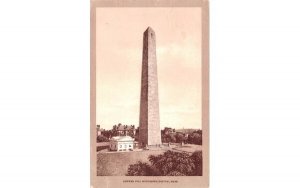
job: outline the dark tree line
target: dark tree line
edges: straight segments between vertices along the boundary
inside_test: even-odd
[[[202,176],[202,151],[196,151],[191,155],[185,153],[170,151],[166,151],[165,153],[157,156],[151,155],[148,157],[150,163],[137,162],[136,164],[129,165],[127,176]]]
[[[192,134],[188,135],[187,143],[193,144],[202,145],[202,132],[200,129],[200,133],[198,132],[193,132]]]
[[[97,136],[97,142],[105,142],[109,141],[110,138],[116,136],[126,136],[124,135],[131,136],[133,138],[135,138],[135,133],[137,130],[134,125],[122,125],[120,122],[119,124],[112,126],[114,127],[110,130],[101,130],[101,135]],[[99,129],[100,127],[100,125],[96,125],[98,126]]]
[[[194,132],[189,133],[175,132],[175,129],[168,128],[164,128],[166,129],[161,131],[161,139],[163,143],[184,143],[202,145],[202,130],[192,131]],[[97,138],[97,142],[105,142],[109,141],[110,138],[114,136],[122,136],[126,135],[130,136],[136,140],[137,141],[138,140],[139,128],[139,126],[136,130],[133,125],[122,125],[120,122],[118,125],[114,125],[112,129],[110,130],[103,130],[99,136]],[[124,128],[120,132],[120,127]]]
[[[181,142],[192,144],[202,145],[202,130],[199,130],[195,131],[190,134],[186,134],[179,132],[174,133],[170,133],[163,131],[161,131],[161,138],[163,143],[183,143]]]

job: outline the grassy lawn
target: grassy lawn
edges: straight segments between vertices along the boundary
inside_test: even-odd
[[[127,170],[130,164],[134,164],[140,161],[144,162],[148,162],[148,159],[149,155],[158,155],[163,153],[168,150],[166,147],[165,149],[159,150],[145,150],[141,151],[123,152],[104,152],[102,151],[97,153],[97,175],[100,176],[125,176],[127,172]],[[202,146],[200,145],[188,144],[181,146],[179,144],[175,145],[171,145],[174,146],[168,149],[179,152],[185,152],[192,153],[197,150],[202,150]]]
[[[146,162],[148,162],[148,156],[151,155],[158,155],[163,153],[165,151],[161,150],[155,151],[149,150],[147,151],[126,152],[114,152],[110,153],[108,152],[106,153],[98,152],[97,157],[97,175],[100,176],[125,176],[127,172],[128,167],[130,164],[134,164],[139,161]]]
[[[202,146],[200,145],[191,144],[187,144],[182,146],[178,146],[174,148],[173,149],[173,150],[182,151],[190,153],[194,153],[193,152],[198,150],[202,150]]]
[[[98,142],[97,141],[96,146],[108,146],[109,144],[109,142]]]

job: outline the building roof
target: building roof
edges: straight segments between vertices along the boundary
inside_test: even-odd
[[[111,140],[114,141],[119,141],[117,142],[124,141],[134,141],[134,139],[132,137],[128,136],[114,136],[116,137],[112,137]]]

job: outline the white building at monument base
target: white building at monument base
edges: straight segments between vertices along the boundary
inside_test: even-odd
[[[128,136],[115,136],[117,137],[113,137],[110,139],[110,143],[109,147],[111,151],[132,151],[134,147],[134,139],[132,137]]]

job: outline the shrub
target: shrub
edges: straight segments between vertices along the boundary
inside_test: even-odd
[[[188,143],[200,145],[202,145],[202,135],[198,133],[194,133],[196,132],[192,133],[192,134],[188,136]]]
[[[108,138],[102,135],[99,135],[97,138],[97,142],[107,142],[110,140]]]
[[[202,155],[202,151],[196,151],[191,155],[191,159],[192,159],[195,166],[194,172],[193,175],[200,176],[202,176],[202,164],[203,160]]]
[[[128,171],[126,175],[129,176],[202,176],[202,151],[197,151],[190,155],[186,153],[176,152],[169,150],[162,154],[154,156],[153,154],[149,156],[150,165],[147,163],[139,162],[135,164],[129,166]]]
[[[170,151],[166,151],[165,153],[157,156],[151,155],[149,156],[149,160],[154,168],[157,169],[160,175],[165,176],[169,174],[174,174],[178,173],[186,175],[190,175],[192,174],[195,167],[193,163],[193,161],[187,153],[183,153]]]
[[[151,166],[146,163],[142,163],[140,160],[138,163],[131,165],[129,165],[128,171],[126,175],[129,176],[151,176],[153,174],[153,170],[152,170]]]

